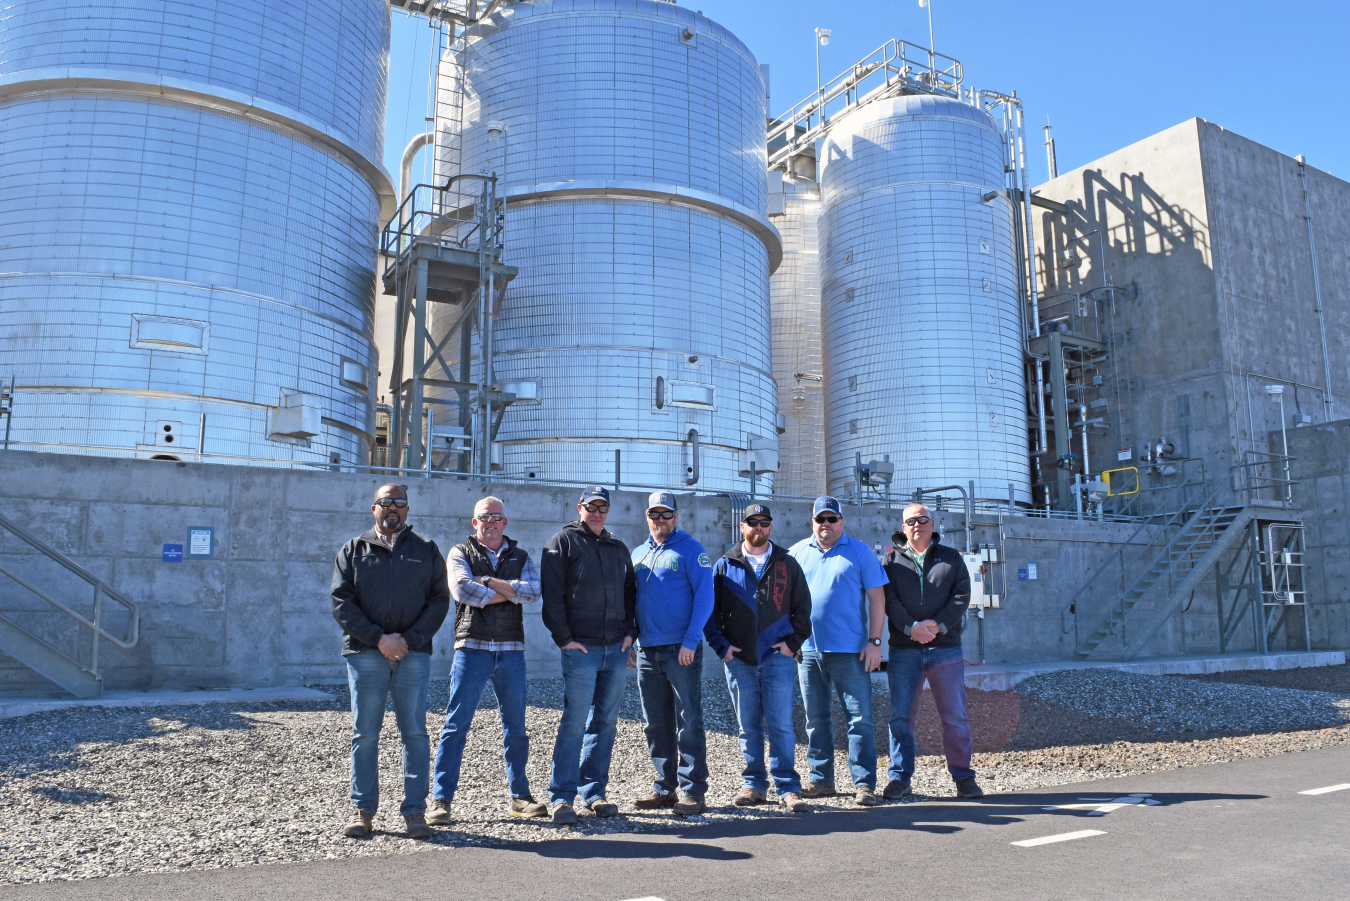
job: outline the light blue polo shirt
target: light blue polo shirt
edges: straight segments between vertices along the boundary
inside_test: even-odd
[[[868,639],[869,621],[865,589],[881,587],[887,583],[887,577],[872,548],[844,534],[827,552],[822,552],[814,536],[796,543],[789,552],[799,563],[806,576],[810,590],[812,634],[803,644],[803,649],[824,652],[861,653]]]

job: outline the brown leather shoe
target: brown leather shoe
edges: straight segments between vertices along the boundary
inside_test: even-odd
[[[755,790],[749,787],[742,787],[733,798],[732,802],[735,807],[746,807],[760,805],[766,803],[766,796],[762,793]]]
[[[679,799],[673,806],[673,812],[678,816],[695,816],[701,814],[706,808],[703,797],[682,792]]]
[[[658,792],[653,792],[653,794],[644,798],[635,799],[633,802],[635,808],[645,810],[671,808],[676,805],[677,799],[674,794],[665,794]]]
[[[537,801],[532,797],[511,799],[508,812],[512,816],[528,818],[540,818],[549,816],[549,810],[547,805]]]
[[[406,830],[405,834],[410,838],[417,839],[426,839],[432,837],[433,832],[427,824],[424,814],[416,813],[405,817]]]
[[[781,797],[781,802],[784,807],[791,812],[798,813],[808,812],[809,808],[805,801],[797,793],[787,793]]]
[[[449,825],[451,821],[451,801],[434,798],[430,803],[425,819],[426,823],[437,826]]]
[[[362,838],[367,836],[372,832],[373,814],[355,808],[343,829],[343,835],[352,838]]]
[[[836,794],[836,790],[833,783],[817,783],[809,781],[803,781],[801,795],[805,798],[815,798],[832,796]]]

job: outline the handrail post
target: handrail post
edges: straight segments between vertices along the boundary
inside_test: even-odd
[[[93,612],[93,619],[94,627],[92,631],[90,671],[96,675],[98,674],[99,653],[99,641],[101,629],[101,606],[103,593],[102,588],[102,582],[95,584],[95,592]]]

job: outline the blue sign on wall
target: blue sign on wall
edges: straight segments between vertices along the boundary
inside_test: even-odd
[[[180,544],[163,544],[163,562],[170,563],[179,563],[183,561],[184,553],[184,547]]]
[[[1019,581],[1028,581],[1028,572],[1026,568],[1019,568],[1017,572]]]

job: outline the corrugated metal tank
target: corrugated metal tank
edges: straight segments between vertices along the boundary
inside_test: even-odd
[[[822,384],[819,257],[817,223],[821,209],[820,185],[808,178],[784,176],[781,195],[770,191],[770,220],[781,232],[783,243],[783,262],[770,280],[774,376],[778,386],[778,402],[785,429],[780,438],[780,465],[775,482],[776,493],[814,497],[825,493],[824,397]],[[777,173],[771,173],[771,185],[776,187]]]
[[[1031,501],[1022,349],[1011,204],[1004,194],[984,204],[982,195],[1005,188],[1002,137],[987,113],[954,99],[916,94],[873,102],[841,116],[817,144],[824,212],[820,219],[823,350],[829,489],[848,494],[854,483],[855,453],[865,462],[889,455],[896,468],[892,494],[974,480],[977,497],[1007,501],[1010,484],[1017,501]]]
[[[189,456],[200,449],[199,415],[207,413],[206,452],[260,458],[365,461],[373,425],[372,384],[376,364],[372,338],[376,239],[383,212],[392,213],[393,190],[381,166],[390,26],[385,0],[279,6],[259,0],[178,4],[160,0],[130,0],[69,11],[34,0],[15,0],[0,19],[0,377],[17,377],[11,439],[23,448]],[[268,439],[269,410],[293,394],[310,398],[303,420],[319,430],[313,438]]]
[[[497,308],[494,332],[497,381],[535,380],[539,403],[509,408],[499,432],[504,475],[547,479],[613,482],[615,449],[621,451],[624,483],[681,487],[694,475],[692,428],[699,436],[699,487],[748,488],[741,451],[775,439],[776,390],[770,367],[768,278],[781,253],[781,241],[766,217],[765,87],[758,64],[744,44],[717,24],[692,11],[652,0],[539,0],[510,4],[468,30],[461,59],[466,92],[460,145],[463,172],[497,171],[508,196],[504,260],[521,270]],[[491,145],[485,126],[495,120],[508,126],[504,141]]]

